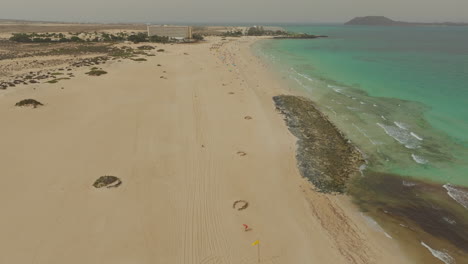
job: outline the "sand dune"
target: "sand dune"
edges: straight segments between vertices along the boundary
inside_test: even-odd
[[[250,53],[251,38],[229,41],[221,45],[221,38],[210,38],[206,43],[194,45],[165,45],[165,52],[149,58],[147,62],[124,61],[103,66],[109,74],[98,77],[85,76],[85,69],[76,71],[76,78],[56,84],[36,84],[0,95],[0,116],[2,132],[0,138],[0,157],[1,165],[0,206],[2,213],[0,220],[0,263],[70,264],[139,263],[223,263],[242,264],[257,263],[257,248],[250,244],[258,239],[261,247],[261,263],[407,263],[396,243],[377,230],[373,230],[345,197],[318,194],[312,190],[310,184],[300,177],[295,160],[295,140],[274,108],[272,96],[283,93],[282,84],[274,79],[259,60]],[[115,175],[123,181],[119,187],[95,189],[91,184],[102,175]],[[25,98],[34,98],[45,105],[35,109],[14,107],[15,103]],[[235,200],[247,200],[250,206],[240,212],[232,208]],[[249,225],[250,231],[244,231],[243,223]]]

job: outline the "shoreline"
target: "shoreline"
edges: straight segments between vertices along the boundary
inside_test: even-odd
[[[0,220],[0,230],[4,235],[0,242],[6,253],[1,257],[5,262],[64,263],[115,263],[123,260],[151,263],[163,261],[170,263],[253,263],[257,258],[252,242],[260,238],[264,263],[409,263],[396,242],[377,229],[373,229],[347,196],[317,193],[308,181],[301,176],[296,165],[296,139],[288,130],[281,115],[276,111],[272,97],[285,92],[285,88],[251,51],[251,45],[260,38],[223,39],[215,37],[196,45],[155,45],[166,50],[141,62],[130,60],[114,61],[98,65],[108,73],[98,77],[85,75],[92,65],[72,70],[76,77],[56,83],[42,83],[10,88],[0,98],[0,115],[4,125],[0,157],[5,165],[2,169],[1,205],[8,217]],[[102,175],[117,176],[121,182],[115,189],[96,189],[91,185]],[[14,107],[15,103],[26,98],[35,98],[45,105],[34,109]],[[232,203],[238,200],[247,200],[250,206],[242,211],[233,210]],[[241,224],[248,224],[253,230],[245,232]]]
[[[463,244],[466,228],[453,226],[453,222],[463,226],[466,213],[462,203],[453,197],[445,186],[438,186],[429,181],[424,181],[400,176],[374,172],[370,169],[366,169],[364,178],[355,177],[348,182],[352,191],[346,193],[354,200],[354,204],[378,221],[393,237],[397,237],[413,260],[419,263],[437,263],[443,257],[447,254],[446,258],[461,261],[467,257],[463,250],[466,250]],[[404,196],[400,201],[414,201],[409,205],[394,205],[395,195],[399,197]],[[437,212],[425,205],[428,201],[436,206],[451,209]],[[303,91],[300,86],[298,90],[299,95],[313,100],[313,96]],[[398,188],[398,181],[411,183],[411,187]],[[429,198],[426,193],[428,189],[435,195],[431,199],[421,200],[418,196]],[[458,186],[453,191],[458,193],[468,189]],[[449,248],[451,256],[440,250]],[[385,193],[384,199],[377,191]],[[379,180],[370,180],[369,177],[383,180]],[[298,145],[299,150],[306,147]],[[292,82],[289,82],[294,87],[298,86]],[[433,219],[428,224],[426,219]],[[302,133],[305,129],[299,129]],[[298,125],[294,124],[297,130]],[[366,179],[371,183],[366,183]],[[391,193],[397,189],[396,193]],[[426,242],[433,247],[428,246]]]

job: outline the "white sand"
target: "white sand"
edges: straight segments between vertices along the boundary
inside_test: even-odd
[[[261,263],[407,263],[394,240],[387,238],[382,232],[372,229],[349,201],[342,197],[319,194],[310,190],[311,186],[297,172],[295,156],[295,139],[288,131],[280,115],[275,110],[271,97],[283,92],[282,88],[249,51],[253,39],[245,38],[229,42],[218,50],[209,49],[221,40],[216,38],[197,45],[157,45],[167,50],[143,62],[126,61],[103,66],[109,74],[98,77],[88,77],[78,70],[76,78],[54,84],[41,84],[12,89],[0,96],[1,135],[0,140],[0,206],[2,213],[0,220],[0,263],[68,264],[225,263],[240,264],[257,263],[257,248],[250,244],[260,238]],[[91,184],[101,175],[113,175],[121,178],[123,183],[118,189],[94,189]],[[16,108],[13,104],[25,98],[35,98],[46,105],[36,109]],[[232,208],[233,202],[240,199],[250,202],[247,210],[237,211]],[[244,232],[242,224],[248,224],[253,230]],[[237,151],[245,151],[247,156],[238,156]]]

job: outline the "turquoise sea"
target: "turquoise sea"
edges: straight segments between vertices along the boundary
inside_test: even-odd
[[[330,38],[306,40],[271,40],[261,44],[264,54],[281,66],[283,71],[308,93],[348,136],[360,146],[365,153],[375,157],[379,164],[370,164],[382,170],[415,177],[429,179],[437,182],[468,186],[468,27],[379,27],[357,26],[296,26],[285,28],[290,31],[328,35]]]
[[[309,25],[305,26],[284,26],[289,31],[329,36],[328,38],[296,40],[266,40],[257,44],[255,51],[272,65],[293,87],[312,99],[317,105],[346,136],[362,150],[368,162],[363,170],[364,181],[374,182],[367,187],[382,186],[382,180],[375,179],[389,176],[405,180],[399,182],[405,186],[413,186],[411,179],[432,186],[439,186],[445,196],[430,203],[427,199],[413,204],[411,210],[405,211],[401,209],[407,196],[401,196],[401,201],[387,202],[407,191],[395,187],[393,192],[383,188],[385,199],[379,198],[380,192],[362,203],[372,204],[375,199],[374,207],[392,209],[415,222],[422,221],[430,215],[426,212],[436,205],[448,210],[435,217],[446,218],[447,214],[459,220],[458,225],[451,221],[434,222],[431,226],[421,227],[425,230],[437,228],[445,230],[443,234],[435,235],[450,241],[463,251],[463,255],[468,252],[468,233],[460,232],[461,228],[466,228],[468,208],[468,169],[468,27],[417,26],[413,27],[385,27],[329,25]],[[426,190],[411,191],[415,198],[429,197]],[[444,200],[448,196],[455,205],[449,204]],[[420,209],[422,213],[415,216],[414,212]]]

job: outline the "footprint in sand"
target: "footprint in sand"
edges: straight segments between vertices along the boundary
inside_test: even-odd
[[[253,119],[252,118],[251,116],[245,116],[244,119],[249,120]]]
[[[247,154],[247,153],[242,151],[238,151],[237,154],[240,156],[246,156]]]
[[[249,203],[247,201],[243,200],[238,200],[233,203],[233,209],[237,209],[239,211],[247,209],[247,208],[249,205]]]

